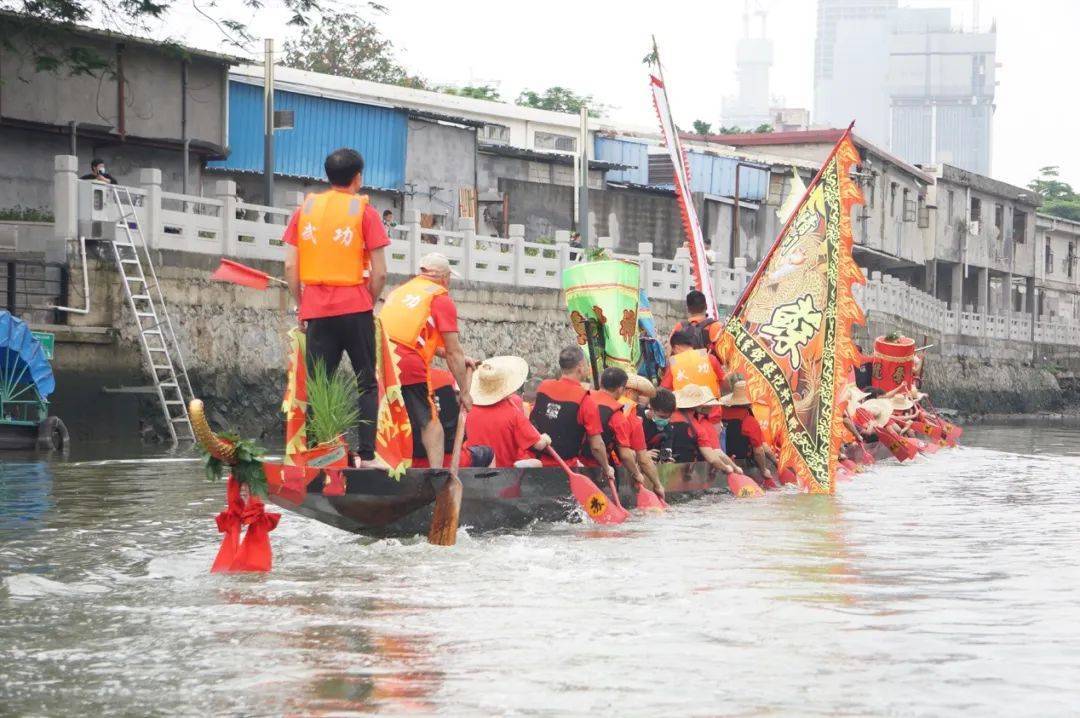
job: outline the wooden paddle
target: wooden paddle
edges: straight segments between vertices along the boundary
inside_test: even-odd
[[[612,503],[593,481],[586,476],[575,472],[571,469],[553,448],[549,446],[546,450],[559,464],[567,474],[572,495],[588,516],[597,523],[610,524],[616,524],[625,521],[629,513]]]
[[[435,505],[428,536],[428,543],[443,546],[455,545],[458,528],[463,486],[457,475],[459,467],[467,414],[463,409],[459,414],[451,462],[449,470],[450,474],[443,486],[436,495]],[[468,387],[471,376],[466,379]],[[471,369],[467,374],[471,375]]]

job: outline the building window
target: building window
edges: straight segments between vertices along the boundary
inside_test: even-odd
[[[917,203],[918,221],[917,226],[920,228],[929,228],[930,224],[929,219],[929,208],[926,204],[925,199],[926,201],[925,195],[919,194]]]
[[[1050,238],[1046,237],[1045,242],[1044,265],[1044,271],[1046,275],[1053,274],[1054,269],[1053,266],[1053,261],[1054,257],[1052,249],[1052,244]]]
[[[999,240],[1003,239],[1004,213],[1004,206],[1000,204],[995,204],[994,211],[994,222],[995,238]]]
[[[1072,279],[1074,275],[1074,268],[1076,260],[1075,249],[1075,242],[1070,241],[1068,245],[1068,249],[1066,263],[1066,271],[1068,279]]]
[[[1026,239],[1027,217],[1027,213],[1013,209],[1013,216],[1012,229],[1014,242],[1019,243],[1025,243]]]
[[[972,196],[970,202],[970,207],[969,222],[981,222],[981,201],[979,198]]]
[[[895,217],[896,213],[896,201],[898,185],[894,182],[890,182],[890,217]]]
[[[903,190],[903,216],[902,218],[904,222],[914,222],[916,219],[916,204],[914,200],[910,199],[910,193],[909,189],[905,188]]]
[[[534,147],[538,150],[551,150],[563,152],[576,152],[576,138],[571,136],[539,131],[534,134]]]
[[[875,207],[876,185],[876,177],[871,175],[868,180],[866,186],[867,190],[865,200],[866,198],[866,205],[869,209]]]
[[[955,195],[953,190],[947,190],[947,223],[951,224],[954,218],[954,207]]]
[[[481,131],[481,140],[495,144],[508,144],[510,141],[510,127],[497,124],[484,124]]]

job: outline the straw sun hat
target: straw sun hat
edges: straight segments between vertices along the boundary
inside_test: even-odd
[[[478,366],[472,377],[470,393],[476,406],[488,406],[497,403],[522,387],[528,377],[528,364],[523,358],[515,356],[499,356],[486,359]]]
[[[739,406],[750,405],[753,403],[748,391],[748,386],[746,380],[738,380],[734,385],[731,393],[724,395],[719,399],[719,403],[724,406]]]
[[[714,397],[711,391],[707,387],[694,384],[690,384],[675,392],[676,403],[677,409],[685,409],[694,408],[702,406],[714,406],[719,404],[718,400]]]
[[[635,374],[628,375],[626,389],[636,391],[641,395],[647,398],[653,398],[657,392],[656,388],[649,380],[642,376]]]
[[[866,428],[880,428],[885,426],[891,418],[894,410],[894,405],[890,399],[882,398],[875,398],[863,402],[859,405],[859,409],[863,409],[871,415],[871,420],[867,422]]]

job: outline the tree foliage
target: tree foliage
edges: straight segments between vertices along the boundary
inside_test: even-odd
[[[717,134],[729,134],[734,135],[738,134],[763,133],[770,133],[774,132],[774,127],[768,123],[763,123],[752,129],[747,129],[737,126],[721,126]]]
[[[588,106],[588,116],[593,117],[601,117],[605,107],[594,102],[592,95],[580,95],[572,90],[559,86],[552,86],[541,92],[530,90],[525,90],[520,93],[516,101],[517,105],[552,111],[570,113],[579,113],[583,105]]]
[[[409,72],[396,58],[393,43],[384,37],[374,24],[354,14],[342,12],[324,15],[319,23],[306,27],[297,39],[285,43],[285,55],[283,64],[299,69],[381,83],[424,89],[428,86],[422,78]]]
[[[462,87],[446,86],[438,87],[439,91],[448,94],[476,99],[494,101],[503,101],[497,87],[486,85],[474,86],[467,85]]]
[[[692,126],[693,130],[695,134],[704,135],[712,134],[712,124],[701,120],[694,120]]]
[[[1080,194],[1074,191],[1070,184],[1059,179],[1059,166],[1046,166],[1039,169],[1039,177],[1029,182],[1028,187],[1041,197],[1043,202],[1039,211],[1074,221],[1080,221]]]
[[[113,58],[104,56],[95,47],[73,45],[71,32],[81,23],[119,34],[147,37],[160,36],[171,10],[177,5],[177,0],[0,0],[0,26],[0,48],[26,55],[37,71],[64,72],[76,75],[95,75],[112,69]],[[216,27],[222,45],[235,51],[251,51],[254,43],[244,19],[263,8],[265,0],[238,0],[227,13],[216,0],[192,0],[189,5]],[[280,0],[278,4],[290,13],[288,24],[292,26],[306,26],[311,16],[320,10],[320,0]],[[175,42],[166,37],[160,45],[182,55],[185,51]],[[377,3],[366,3],[369,8],[383,10]]]

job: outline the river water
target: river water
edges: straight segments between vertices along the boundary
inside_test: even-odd
[[[176,457],[132,461],[131,451],[88,446],[102,461],[84,456],[51,463],[5,460],[0,467],[0,715],[281,715],[392,713],[475,715],[948,715],[1067,715],[1080,711],[1080,427],[1013,426],[970,428],[965,446],[904,467],[884,464],[841,486],[835,498],[777,492],[757,501],[713,497],[609,529],[567,523],[503,535],[461,538],[449,551],[418,540],[372,542],[287,513],[272,536],[276,567],[266,576],[213,576],[207,573],[219,540],[212,518],[223,504],[224,486],[202,479],[199,465]]]

